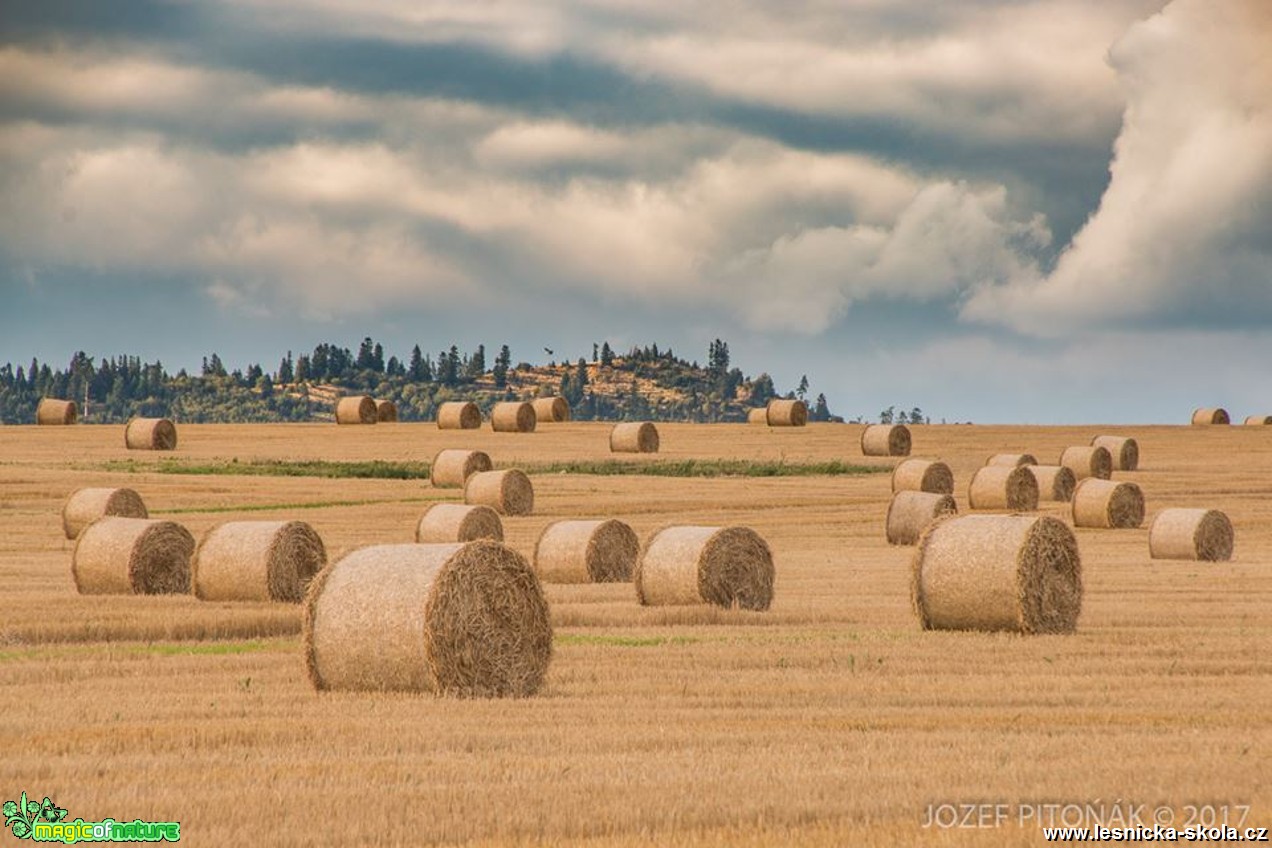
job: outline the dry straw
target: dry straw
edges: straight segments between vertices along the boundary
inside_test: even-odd
[[[976,470],[969,487],[969,505],[974,509],[1004,509],[1016,511],[1032,511],[1038,507],[1039,491],[1037,480],[1027,467],[997,466],[986,466]]]
[[[378,422],[383,422],[390,423],[398,421],[398,409],[396,405],[393,401],[384,399],[375,400],[377,419]]]
[[[140,495],[131,488],[103,488],[91,487],[76,490],[68,498],[63,507],[62,516],[64,534],[67,539],[75,539],[84,528],[104,515],[148,519],[148,511]]]
[[[909,429],[904,425],[890,425],[880,424],[867,426],[861,435],[861,445],[862,453],[867,456],[907,456],[911,449],[911,435]]]
[[[1134,438],[1117,436],[1097,436],[1092,439],[1091,446],[1103,447],[1109,451],[1112,462],[1112,471],[1134,471],[1138,469],[1139,455],[1138,443]]]
[[[652,422],[625,422],[617,424],[612,428],[610,436],[610,448],[612,452],[643,453],[655,453],[659,451],[660,441],[657,429]]]
[[[1034,477],[1037,483],[1039,491],[1039,500],[1046,501],[1067,502],[1071,500],[1078,481],[1071,470],[1062,466],[1055,466],[1031,465],[1026,468]]]
[[[1150,557],[1158,559],[1175,559],[1213,561],[1226,561],[1232,558],[1234,543],[1234,530],[1226,514],[1217,510],[1189,508],[1171,508],[1160,511],[1150,526],[1149,537]]]
[[[212,527],[200,542],[192,563],[192,580],[196,597],[210,601],[266,601],[300,603],[310,581],[327,563],[327,554],[322,539],[310,525],[301,521],[231,521]]]
[[[76,423],[78,416],[78,407],[74,401],[67,401],[49,398],[42,398],[37,407],[36,420],[38,425],[68,425]]]
[[[1001,453],[990,456],[985,463],[988,466],[1003,466],[1010,467],[1029,466],[1037,464],[1037,460],[1034,455],[1026,453]]]
[[[451,487],[462,487],[469,476],[475,473],[492,470],[493,465],[489,455],[482,451],[458,449],[443,449],[436,454],[430,467],[430,478],[433,486],[438,488]]]
[[[621,520],[605,520],[568,520],[555,522],[545,528],[536,545],[534,556],[534,568],[542,582],[551,583],[630,582],[640,547],[639,539],[633,529]]]
[[[1139,486],[1132,482],[1104,480],[1096,478],[1087,478],[1079,483],[1073,494],[1072,515],[1075,526],[1092,528],[1121,529],[1137,528],[1142,524],[1145,513],[1145,503],[1143,494]]]
[[[1197,408],[1192,415],[1191,423],[1195,426],[1218,425],[1226,425],[1230,424],[1230,417],[1227,411],[1222,408]]]
[[[378,417],[376,403],[370,396],[360,395],[341,398],[337,403],[335,413],[336,422],[343,425],[376,424]]]
[[[498,513],[489,506],[442,503],[431,506],[420,519],[416,527],[415,538],[416,543],[448,543],[465,542],[486,539],[502,542],[504,538],[502,522]]]
[[[195,546],[194,537],[182,526],[176,522],[138,518],[106,516],[92,523],[80,533],[72,557],[72,574],[77,590],[82,594],[169,594],[190,592],[191,559]]]
[[[454,430],[479,429],[481,425],[482,416],[479,408],[474,402],[451,401],[442,403],[438,408],[436,422],[439,429]]]
[[[892,492],[914,491],[943,494],[954,494],[954,476],[949,466],[945,462],[916,459],[908,459],[901,462],[896,466],[892,475]]]
[[[317,690],[410,691],[469,697],[529,697],[541,687],[551,659],[552,637],[549,609],[538,580],[524,557],[496,541],[479,541],[461,544],[385,545],[356,549],[317,576],[306,597],[302,640],[310,681]]]
[[[1072,471],[1077,481],[1092,477],[1106,480],[1110,478],[1113,466],[1112,455],[1107,448],[1100,446],[1073,446],[1064,449],[1057,463]]]
[[[728,608],[736,607],[751,610],[767,610],[773,598],[774,566],[771,551],[761,536],[749,527],[730,527],[672,526],[657,532],[648,542],[638,558],[633,578],[638,599],[644,605],[676,605],[709,603]]]
[[[165,451],[174,450],[177,445],[177,431],[174,423],[168,418],[134,418],[128,422],[125,431],[125,446],[131,450],[152,450]]]
[[[536,427],[537,416],[533,405],[527,402],[517,402],[501,402],[494,405],[490,417],[492,428],[495,432],[505,432],[524,433],[533,432]]]
[[[533,485],[525,472],[515,469],[496,471],[478,472],[471,475],[466,479],[464,487],[464,500],[466,504],[489,506],[502,515],[516,516],[529,514],[533,511],[534,499]]]
[[[571,420],[571,412],[569,404],[562,396],[536,398],[532,403],[537,423],[552,423],[567,422]]]
[[[1244,425],[1251,426],[1263,426],[1272,425],[1272,416],[1258,415],[1253,416],[1249,416],[1244,419]]]
[[[953,495],[909,490],[897,492],[893,497],[889,507],[886,519],[886,534],[888,543],[896,545],[911,545],[916,544],[922,533],[933,521],[945,514],[958,512]]]
[[[1049,516],[1001,516],[973,515],[944,518],[930,526],[919,542],[912,564],[912,601],[924,630],[1014,631],[1027,634],[1066,633],[1074,631],[1081,608],[1083,590],[1080,557],[1074,533],[1062,522]]]
[[[769,401],[766,411],[766,418],[768,426],[788,426],[801,427],[806,425],[808,420],[808,411],[807,406],[802,400],[774,399]]]
[[[767,408],[755,408],[749,410],[747,414],[747,423],[755,425],[768,425],[768,412]]]

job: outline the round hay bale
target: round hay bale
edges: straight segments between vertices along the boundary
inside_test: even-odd
[[[460,544],[384,545],[356,549],[318,575],[307,593],[303,626],[303,643],[309,679],[316,690],[411,691],[470,697],[526,697],[540,689],[552,655],[552,632],[549,609],[538,580],[523,556],[499,543],[485,540]]]
[[[542,423],[554,423],[567,422],[571,420],[571,412],[569,404],[562,396],[537,398],[531,402],[536,416],[536,421]]]
[[[1249,416],[1244,419],[1244,425],[1249,426],[1265,426],[1272,425],[1272,415],[1257,415],[1253,416]]]
[[[1083,591],[1080,557],[1075,535],[1064,523],[1050,516],[1004,516],[972,515],[946,517],[931,525],[920,540],[912,562],[912,601],[924,630],[1013,631],[1028,634],[1073,633],[1080,613]]]
[[[80,594],[181,594],[190,592],[191,560],[196,541],[186,528],[176,522],[138,518],[106,516],[88,525],[79,535],[72,557],[72,577]]]
[[[1062,466],[1029,465],[1024,467],[1035,477],[1039,491],[1039,500],[1046,501],[1067,502],[1071,500],[1078,481],[1071,470]]]
[[[475,473],[492,470],[493,465],[489,455],[482,451],[458,449],[443,449],[436,454],[430,467],[430,479],[433,486],[439,488],[462,487],[469,476]]]
[[[642,605],[675,605],[709,603],[728,608],[736,607],[749,610],[766,610],[771,605],[775,570],[771,551],[762,537],[752,529],[743,527],[672,526],[657,532],[649,541],[638,557],[634,578],[637,597]]]
[[[378,422],[383,422],[392,423],[398,421],[398,409],[396,405],[393,401],[385,399],[377,399],[375,402]]]
[[[42,398],[37,406],[36,421],[38,425],[68,425],[76,423],[78,416],[78,408],[76,402],[49,398]]]
[[[786,426],[801,427],[806,425],[808,420],[808,408],[803,400],[774,399],[769,401],[766,410],[766,417],[768,426]]]
[[[1093,477],[1080,481],[1073,493],[1072,514],[1074,525],[1080,527],[1115,529],[1137,528],[1142,524],[1145,513],[1145,503],[1143,494],[1139,486],[1131,482],[1105,480]]]
[[[924,530],[935,520],[945,514],[957,512],[956,502],[951,494],[909,490],[897,491],[891,501],[886,518],[886,536],[889,543],[895,545],[915,545]]]
[[[1037,465],[1037,460],[1034,455],[1026,453],[1001,453],[990,456],[985,463],[988,466],[995,466],[1016,467]]]
[[[1074,474],[1075,480],[1080,481],[1089,477],[1108,480],[1111,476],[1113,463],[1110,451],[1103,446],[1073,446],[1064,449],[1059,459],[1058,464],[1067,468]]]
[[[105,516],[148,518],[148,511],[141,496],[132,488],[80,488],[71,493],[63,507],[62,516],[64,534],[67,539],[75,539],[84,528],[96,520]]]
[[[529,433],[535,431],[537,418],[534,406],[527,402],[501,402],[494,405],[490,417],[492,428],[495,432]]]
[[[416,543],[448,543],[467,542],[485,539],[502,542],[504,538],[502,522],[498,513],[489,506],[443,503],[431,506],[420,519],[416,527],[415,538]]]
[[[611,520],[568,520],[554,522],[545,528],[535,547],[534,568],[541,581],[547,583],[630,582],[640,547],[639,538],[626,522]]]
[[[660,447],[660,439],[656,426],[651,422],[626,422],[617,424],[612,428],[610,436],[610,452],[653,453],[658,452]]]
[[[1230,418],[1228,412],[1222,408],[1197,408],[1192,415],[1191,423],[1195,426],[1226,425],[1230,424]]]
[[[374,424],[378,419],[376,403],[370,396],[360,395],[346,397],[339,399],[336,405],[335,415],[336,423],[343,425]]]
[[[969,487],[969,504],[972,509],[1003,509],[1015,511],[1031,511],[1037,509],[1039,494],[1038,482],[1027,466],[984,466],[976,471]]]
[[[177,445],[177,431],[174,423],[168,418],[134,418],[129,421],[125,430],[125,446],[131,450],[154,450],[165,451],[174,450]]]
[[[880,424],[867,426],[861,435],[861,447],[863,455],[870,456],[908,456],[911,449],[911,435],[909,429],[904,425],[888,425]]]
[[[1139,451],[1137,442],[1134,438],[1117,436],[1097,436],[1092,439],[1091,445],[1105,448],[1109,451],[1112,462],[1112,471],[1134,471],[1138,469]]]
[[[747,416],[747,423],[755,425],[768,425],[768,412],[767,408],[753,408],[748,411]]]
[[[954,494],[954,476],[949,466],[945,462],[916,459],[908,459],[899,463],[894,469],[892,476],[892,489],[894,493],[902,491],[913,491],[943,494]]]
[[[513,516],[528,515],[533,511],[534,499],[533,487],[529,478],[524,472],[516,469],[495,471],[478,472],[467,477],[464,486],[464,500],[466,504],[489,506],[500,514]]]
[[[230,521],[215,526],[206,533],[196,549],[192,564],[192,579],[195,595],[200,599],[212,601],[264,601],[300,603],[312,578],[327,564],[326,549],[320,536],[308,523],[301,521]]]
[[[1155,559],[1175,559],[1213,561],[1226,561],[1231,559],[1234,546],[1234,530],[1226,514],[1218,510],[1190,508],[1171,508],[1160,511],[1153,520],[1149,532],[1150,556]]]
[[[443,430],[480,429],[482,417],[479,407],[474,402],[465,402],[451,401],[442,403],[438,408],[436,420],[438,428]]]

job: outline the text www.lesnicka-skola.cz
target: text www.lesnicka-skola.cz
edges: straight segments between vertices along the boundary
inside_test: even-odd
[[[1269,842],[1269,828],[1238,828],[1230,826],[1215,826],[1211,827],[1197,826],[1180,830],[1159,825],[1148,827],[1137,826],[1122,828],[1109,828],[1098,825],[1090,828],[1043,828],[1044,839],[1049,842],[1254,842]]]

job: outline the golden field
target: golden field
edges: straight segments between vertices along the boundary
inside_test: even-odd
[[[502,468],[521,462],[608,458],[608,424],[543,425],[532,435],[440,431],[425,424],[327,425],[181,425],[175,454],[125,451],[122,426],[0,427],[0,796],[49,795],[74,818],[178,821],[189,844],[770,845],[1023,845],[1043,842],[1036,826],[926,829],[919,823],[931,802],[1087,803],[1251,805],[1246,825],[1272,826],[1272,428],[915,426],[913,456],[941,458],[953,467],[961,511],[972,472],[993,452],[1029,451],[1045,462],[1100,433],[1126,433],[1140,440],[1141,471],[1113,475],[1142,485],[1151,515],[1164,506],[1205,506],[1226,510],[1237,531],[1232,563],[1150,561],[1146,530],[1078,530],[1087,595],[1076,635],[1042,637],[921,631],[908,601],[911,549],[887,546],[882,527],[890,492],[889,475],[688,479],[538,474],[535,515],[504,520],[509,545],[528,555],[545,524],[564,517],[622,517],[643,536],[668,523],[746,524],[769,540],[777,565],[776,601],[769,613],[637,606],[631,585],[546,586],[556,632],[554,664],[538,697],[514,701],[470,701],[401,694],[315,693],[299,650],[300,610],[286,605],[204,603],[188,597],[80,597],[73,588],[59,510],[69,492],[84,485],[128,485],[142,493],[153,515],[181,521],[196,535],[229,518],[303,518],[322,534],[332,559],[360,545],[411,541],[416,518],[431,501],[460,497],[422,481],[178,475],[104,470],[106,461],[301,459],[427,461],[442,447],[480,447]],[[857,425],[811,425],[804,429],[662,424],[662,457],[893,463],[860,457]],[[1064,516],[1068,505],[1043,503],[1042,512]]]

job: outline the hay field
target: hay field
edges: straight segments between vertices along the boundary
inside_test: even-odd
[[[1113,474],[1143,487],[1149,516],[1141,530],[1077,530],[1087,595],[1076,635],[1031,637],[921,631],[909,604],[909,548],[892,548],[883,539],[890,475],[690,479],[535,474],[536,514],[503,519],[509,545],[529,555],[542,527],[561,518],[614,516],[629,522],[642,537],[666,523],[747,524],[767,538],[777,562],[776,597],[769,613],[636,606],[630,584],[547,586],[556,633],[555,656],[541,695],[522,701],[464,701],[411,695],[317,694],[309,687],[299,646],[300,610],[283,604],[201,602],[191,598],[78,597],[58,513],[67,494],[80,486],[127,485],[140,491],[154,517],[181,521],[197,536],[228,518],[308,520],[323,537],[333,560],[360,544],[412,541],[416,520],[429,503],[460,498],[425,481],[135,473],[104,470],[103,463],[131,459],[115,427],[32,428],[0,427],[0,791],[48,794],[74,818],[178,820],[189,844],[748,845],[1041,844],[1037,828],[922,829],[920,822],[931,802],[1092,803],[1251,805],[1247,825],[1272,826],[1272,440],[1264,428],[915,426],[913,455],[949,462],[963,512],[971,473],[993,453],[1028,451],[1047,463],[1099,433],[1126,433],[1140,440],[1141,470]],[[433,425],[182,425],[176,461],[286,459],[428,461],[443,446],[485,449],[497,464],[607,458],[609,425],[568,423],[526,434],[438,431]],[[815,425],[800,429],[659,424],[663,457],[895,463],[860,457],[860,426]],[[1237,529],[1234,561],[1215,564],[1149,560],[1146,528],[1157,510],[1172,505],[1225,509]],[[1068,504],[1043,503],[1040,512],[1068,518]]]

